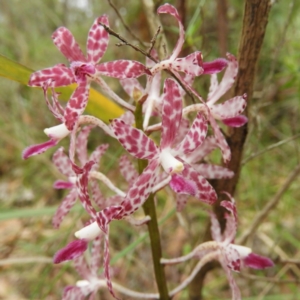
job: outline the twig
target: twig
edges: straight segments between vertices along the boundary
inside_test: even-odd
[[[242,161],[242,165],[246,164],[249,161],[266,152],[271,150],[284,144],[300,137],[300,133],[293,136],[281,141],[271,145],[262,150],[252,154],[250,156],[246,158]]]
[[[282,196],[290,186],[299,174],[300,172],[300,164],[298,164],[291,174],[289,176],[281,188],[274,197],[274,198],[269,201],[262,210],[258,213],[256,217],[252,223],[239,239],[238,238],[237,244],[244,244],[247,240],[255,231],[272,210],[275,208]]]
[[[143,41],[140,40],[131,30],[127,25],[118,10],[114,3],[110,0],[107,0],[109,4],[113,9],[119,18],[122,24],[129,34],[141,44],[145,47],[146,47]]]
[[[161,26],[159,26],[154,36],[151,40],[150,42],[151,44],[147,52],[148,52],[149,56],[151,53],[151,52],[153,49],[155,45],[157,38],[157,37],[161,30]]]
[[[155,4],[154,4],[153,0],[142,0],[143,8],[144,6],[144,11],[148,24],[151,36],[155,36],[158,27],[162,27],[162,25],[159,18],[155,12],[156,8]],[[163,48],[160,46],[164,44],[167,49],[167,40],[165,35],[164,32],[161,32],[160,38],[160,43],[158,46],[158,52],[160,59],[164,57],[164,53]]]
[[[107,25],[100,22],[99,23],[100,25],[104,27],[104,28],[110,35],[114,36],[120,40],[121,40],[124,45],[132,47],[134,50],[141,53],[145,56],[151,59],[152,61],[157,62],[157,60],[148,53],[139,47],[135,45],[134,45],[129,42],[124,38],[117,33],[108,26]]]
[[[130,47],[139,52],[145,56],[149,58],[156,63],[158,62],[151,54],[145,51],[139,47],[130,43],[123,37],[119,34],[117,33],[108,26],[100,22],[99,24],[104,27],[104,28],[109,34],[114,36],[119,39],[122,43],[123,44],[116,44],[119,46],[125,45]],[[194,89],[193,91],[191,87],[187,89],[186,85],[182,79],[179,74],[172,73],[171,71],[167,70],[165,70],[168,74],[174,78],[185,91],[191,98],[194,103],[194,99],[193,94],[195,94]],[[197,93],[196,97],[200,97]]]

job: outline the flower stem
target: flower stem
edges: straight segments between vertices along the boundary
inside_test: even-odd
[[[160,297],[160,300],[170,300],[167,287],[165,274],[164,270],[164,266],[160,262],[162,255],[162,251],[160,239],[160,235],[158,225],[155,205],[154,200],[154,194],[150,194],[150,195],[144,204],[143,209],[146,216],[150,216],[150,220],[147,224],[149,233],[151,249],[154,269],[155,277]],[[143,130],[142,109],[142,103],[137,102],[135,113],[136,128]],[[147,160],[143,160],[139,159],[138,162],[139,173],[141,174],[147,165]]]

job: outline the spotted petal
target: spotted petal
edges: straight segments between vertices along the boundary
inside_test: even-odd
[[[84,111],[86,107],[88,101],[90,84],[86,83],[87,82],[82,82],[76,89],[71,96],[70,100],[69,100],[65,109],[64,115],[66,128],[71,131],[79,117]]]
[[[80,48],[71,32],[66,28],[64,27],[60,27],[52,34],[52,38],[54,43],[56,46],[65,57],[71,62],[77,61],[86,62],[86,59],[83,53]]]
[[[207,121],[203,114],[202,113],[198,113],[190,129],[182,141],[176,148],[176,152],[178,153],[182,153],[186,154],[192,152],[198,147],[202,144],[206,136],[208,128]]]
[[[167,3],[167,4],[162,5],[157,9],[157,13],[159,14],[166,13],[164,14],[169,14],[176,18],[179,28],[179,37],[176,45],[171,56],[171,59],[173,59],[177,58],[182,48],[184,41],[184,28],[179,15],[178,12],[175,7]]]
[[[73,171],[71,162],[69,158],[64,152],[64,151],[63,147],[60,147],[54,154],[52,160],[54,164],[60,172],[64,175],[68,177],[74,176],[75,175]]]
[[[30,79],[28,83],[29,86],[38,87],[44,87],[45,83],[47,83],[47,87],[54,87],[67,86],[73,83],[75,83],[75,79],[72,70],[64,65],[65,64],[57,64],[55,66],[37,71],[32,74],[31,73]]]
[[[180,175],[185,179],[193,182],[196,184],[196,188],[194,196],[198,199],[208,204],[213,204],[217,199],[217,195],[215,191],[205,178],[195,171],[192,167],[187,164],[184,164],[184,169]]]
[[[162,128],[161,145],[161,149],[163,149],[171,146],[174,140],[180,125],[181,120],[182,116],[182,100],[179,87],[177,83],[172,79],[166,79],[164,86],[163,100],[162,117]]]
[[[43,153],[47,150],[55,146],[56,146],[59,141],[54,139],[51,139],[46,142],[40,144],[32,145],[24,149],[22,153],[22,158],[25,159],[29,158],[29,157]]]
[[[223,159],[226,165],[230,160],[231,158],[231,152],[230,148],[227,143],[227,142],[218,125],[214,118],[210,115],[209,116],[209,121],[214,131],[215,137],[220,148],[222,153]]]
[[[112,128],[116,136],[124,148],[132,155],[138,158],[143,159],[151,159],[158,154],[158,149],[154,142],[148,137],[140,130],[134,128],[123,121],[119,119],[114,119],[111,123]]]
[[[207,99],[207,103],[213,104],[214,103],[218,100],[231,88],[235,81],[236,76],[238,71],[238,64],[236,58],[232,55],[228,53],[227,56],[228,60],[229,60],[227,68],[221,81],[218,85],[214,84],[215,89],[210,89],[210,91]]]
[[[136,78],[147,73],[148,74],[150,73],[149,72],[144,65],[136,61],[126,60],[115,60],[117,61],[107,62],[103,63],[96,66],[96,71],[97,69],[98,74],[116,78],[120,79],[131,78]]]
[[[202,56],[201,52],[197,51],[183,58],[179,58],[175,59],[175,61],[171,63],[171,67],[173,70],[194,76],[199,76],[204,73],[203,72],[202,61]]]
[[[77,192],[80,200],[84,208],[92,218],[96,216],[96,212],[91,203],[88,190],[88,185],[89,173],[93,166],[95,162],[93,161],[88,161],[83,168],[80,168],[74,164],[73,165],[73,170],[77,175],[76,185],[77,187]]]
[[[135,181],[130,188],[124,200],[121,204],[123,208],[122,217],[129,216],[140,207],[142,206],[149,196],[156,181],[158,175],[158,171],[159,161],[154,159],[154,160],[150,161],[149,165],[145,169],[141,175]]]
[[[128,157],[129,156],[123,155],[120,159],[119,166],[120,172],[125,179],[130,185],[133,184],[134,180],[136,180],[138,176],[138,172],[130,161]]]
[[[207,179],[216,179],[231,178],[234,176],[234,172],[224,167],[222,167],[217,165],[207,164],[202,163],[200,164],[193,164],[193,168],[200,174]]]
[[[103,56],[107,48],[109,39],[109,35],[108,33],[100,23],[104,24],[108,26],[109,26],[108,18],[105,14],[95,20],[89,32],[87,42],[87,61],[96,65]]]
[[[62,201],[62,202],[56,211],[56,212],[52,219],[52,224],[55,229],[59,228],[61,223],[64,218],[69,212],[70,210],[74,205],[76,201],[77,197],[77,191],[75,187],[74,187]]]
[[[126,78],[124,79],[120,79],[120,82],[123,88],[128,95],[133,99],[140,98],[139,96],[137,97],[135,96],[139,93],[141,95],[145,94],[144,93],[144,89],[137,79],[135,78]]]
[[[246,100],[248,95],[244,94],[243,96],[237,96],[228,100],[221,104],[216,104],[210,107],[212,113],[216,118],[220,119],[224,119],[233,118],[241,114],[244,110],[247,104]]]

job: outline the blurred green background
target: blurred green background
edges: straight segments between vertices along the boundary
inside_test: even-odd
[[[79,279],[70,262],[62,266],[52,266],[51,259],[54,253],[72,239],[73,230],[82,226],[81,219],[86,217],[79,205],[75,206],[58,231],[51,227],[51,217],[65,194],[52,188],[52,184],[60,175],[50,162],[54,149],[25,161],[21,159],[22,150],[29,145],[46,141],[43,129],[56,124],[53,117],[46,107],[42,92],[0,76],[0,299],[60,299],[63,287],[74,283]],[[273,1],[267,30],[259,61],[253,99],[249,109],[249,134],[244,153],[244,164],[236,196],[239,214],[239,236],[247,228],[255,216],[282,186],[289,175],[299,163],[300,155],[299,151],[300,47],[300,2],[295,0]],[[72,1],[64,0],[25,1],[15,0],[0,0],[0,54],[31,69],[36,70],[67,61],[52,43],[51,34],[58,26],[66,26],[71,30],[84,52],[87,33],[94,19],[104,13],[108,14],[111,27],[129,40],[132,39],[107,1],[85,0]],[[246,273],[235,277],[245,299],[298,299],[300,276],[300,178],[296,178],[281,198],[279,204],[271,213],[248,243],[256,252],[271,256],[277,263],[276,267],[266,272]],[[217,1],[168,1],[185,13],[183,18],[186,31],[185,53],[200,49],[206,61],[219,57],[228,51],[236,55],[241,31],[244,0],[227,0],[228,32],[222,45],[219,36]],[[112,256],[125,249],[114,265],[116,278],[125,285],[138,290],[153,291],[154,285],[148,265],[150,257],[146,244],[135,246],[133,252],[126,248],[145,232],[145,228],[135,228],[116,222],[111,225]],[[192,202],[181,215],[171,214],[174,205],[170,192],[159,195],[161,217],[169,216],[163,225],[164,250],[167,255],[179,255],[191,249],[203,232],[207,217],[200,204]],[[140,39],[147,42],[151,40],[141,1],[113,1],[127,24]],[[208,277],[204,294],[207,299],[231,299],[222,270],[215,270]],[[111,36],[109,47],[102,61],[125,58],[144,61],[142,55],[125,46],[116,47],[117,39]],[[112,178],[119,174],[115,163],[122,152],[115,150],[105,154],[102,164],[102,171]],[[166,17],[162,18],[170,49],[176,44],[178,31],[176,23]],[[177,275],[171,269],[166,271],[171,282],[177,282],[191,266],[177,268]],[[106,140],[100,130],[93,133],[89,144],[90,150]],[[201,78],[195,87],[205,98],[209,83],[208,78]],[[108,80],[114,90],[126,98],[117,80]],[[252,278],[253,274],[275,278],[275,282],[264,281],[260,278]],[[104,292],[99,294],[99,299],[110,299],[109,295]],[[175,299],[188,299],[184,291]],[[276,146],[260,155],[253,155],[267,149],[272,145]],[[287,259],[293,259],[293,263],[286,264]],[[67,140],[60,143],[67,148]],[[167,1],[158,1],[161,5]]]

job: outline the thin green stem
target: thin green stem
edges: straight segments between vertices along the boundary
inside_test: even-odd
[[[150,220],[147,224],[149,233],[151,249],[154,269],[155,277],[160,297],[160,300],[169,300],[170,298],[168,292],[166,279],[164,270],[164,266],[159,262],[162,257],[162,250],[161,246],[159,229],[158,224],[155,205],[154,198],[154,194],[150,194],[150,195],[144,204],[143,208],[145,215],[150,216]],[[142,130],[143,126],[142,113],[142,103],[137,102],[135,113],[135,117],[136,127]],[[147,166],[147,160],[140,160],[139,158],[138,163],[139,173],[141,174]]]

